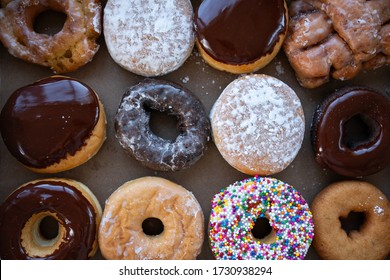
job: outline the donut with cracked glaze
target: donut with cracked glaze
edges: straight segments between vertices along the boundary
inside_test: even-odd
[[[99,46],[96,41],[101,33],[101,3],[97,0],[80,0],[82,1],[70,0],[65,1],[57,0],[13,0],[11,1],[3,1],[4,8],[0,10],[0,40],[12,55],[26,61],[44,66],[49,67],[57,74],[72,72],[91,61],[98,50]],[[52,10],[62,12],[66,14],[67,18],[61,31],[53,35],[43,34],[34,31],[34,23],[35,19],[38,15],[47,10]]]
[[[120,187],[107,199],[99,231],[99,246],[103,256],[107,259],[195,259],[200,253],[204,236],[204,219],[201,207],[193,194],[181,186],[163,178],[155,177],[144,177],[127,182]]]
[[[133,157],[147,167],[155,170],[166,171],[178,171],[189,167],[197,162],[203,155],[207,147],[207,143],[210,137],[210,123],[202,103],[197,97],[186,89],[174,83],[161,80],[148,78],[129,88],[123,97],[117,112],[115,120],[116,137],[123,148]],[[177,126],[179,134],[174,141],[161,138],[152,132],[149,125],[150,119],[150,112],[147,108],[160,111],[177,117],[178,122]]]

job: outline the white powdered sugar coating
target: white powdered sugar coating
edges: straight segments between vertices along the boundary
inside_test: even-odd
[[[224,158],[234,167],[242,172],[249,174],[269,175],[282,171],[293,161],[301,147],[304,135],[305,127],[303,110],[299,99],[293,90],[281,81],[275,78],[264,75],[250,75],[239,78],[228,85],[214,105],[211,114],[212,130],[215,143]]]
[[[144,76],[158,76],[166,74],[175,70],[181,66],[189,56],[193,48],[195,39],[193,27],[193,9],[190,0],[133,0],[129,1],[113,0],[109,0],[104,11],[104,31],[106,43],[110,54],[116,63],[128,70],[136,74]]]

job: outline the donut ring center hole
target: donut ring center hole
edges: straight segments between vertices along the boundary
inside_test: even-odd
[[[51,216],[46,216],[40,221],[39,226],[39,230],[40,236],[44,239],[48,240],[52,240],[57,238],[59,234],[59,224],[57,220]]]
[[[145,110],[149,113],[150,118],[149,123],[150,129],[155,135],[166,140],[175,141],[180,134],[178,127],[178,118],[170,112],[156,110],[145,106]]]
[[[379,135],[380,131],[380,127],[378,123],[369,117],[365,115],[361,114],[357,114],[345,122],[343,126],[342,139],[342,144],[349,149],[354,150],[362,146],[371,142]]]
[[[365,214],[362,212],[355,212],[353,211],[349,213],[347,217],[341,217],[339,218],[341,225],[342,228],[346,233],[349,236],[352,231],[359,231],[361,226],[362,226],[365,221]]]
[[[271,244],[272,243],[276,241],[276,235],[267,217],[260,217],[256,219],[252,228],[251,231],[252,236],[257,240],[263,243]]]
[[[48,9],[38,14],[33,21],[33,29],[36,33],[49,35],[51,36],[56,34],[60,32],[64,27],[64,25],[67,19],[67,15],[64,13],[59,11],[51,10],[53,9]]]
[[[146,219],[142,222],[142,226],[143,232],[147,235],[152,236],[156,236],[160,234],[164,231],[164,226],[163,222],[159,219],[154,217],[151,217]]]

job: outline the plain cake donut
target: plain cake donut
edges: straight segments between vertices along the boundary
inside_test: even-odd
[[[98,51],[99,46],[96,42],[101,33],[101,5],[99,1],[95,0],[24,0],[13,0],[11,1],[3,1],[3,9],[0,9],[0,40],[12,55],[26,61],[44,66],[49,67],[57,74],[71,72],[76,70],[90,61]],[[34,23],[35,19],[38,15],[47,10],[52,10],[61,12],[66,14],[67,18],[61,31],[53,35],[43,34],[34,31]]]
[[[0,258],[12,260],[21,259],[90,259],[95,253],[98,245],[97,236],[102,211],[99,202],[89,188],[75,180],[59,178],[51,178],[32,181],[21,186],[8,196],[0,207]],[[58,222],[58,232],[56,236],[48,238],[41,229],[41,223],[48,217]]]
[[[200,254],[204,236],[204,219],[201,207],[193,194],[181,186],[162,178],[154,177],[145,177],[127,182],[120,187],[107,199],[99,231],[99,245],[103,256],[107,259],[194,259]]]
[[[300,193],[291,186],[276,179],[256,176],[256,177],[235,182],[215,195],[213,199],[209,225],[209,240],[212,251],[216,259],[242,260],[259,259],[271,260],[280,259],[304,259],[313,239],[313,224],[312,215],[308,205]],[[269,232],[260,228],[266,228],[264,221],[268,224]]]
[[[345,87],[334,92],[325,99],[317,108],[313,116],[311,134],[313,148],[316,160],[320,165],[344,176],[354,177],[367,176],[378,172],[385,168],[390,162],[390,98],[386,95],[369,88],[360,86]],[[348,129],[354,121],[361,130],[368,130],[358,133],[349,133]]]
[[[61,76],[52,76],[22,87],[13,92],[5,104],[0,115],[0,130],[5,144],[12,155],[20,162],[29,169],[39,173],[55,173],[71,169],[84,163],[94,156],[99,150],[106,138],[106,119],[103,105],[94,90],[84,83],[72,78]]]
[[[115,122],[116,137],[123,148],[133,157],[147,167],[155,170],[166,171],[178,171],[189,167],[197,162],[203,155],[207,147],[207,143],[210,137],[210,123],[202,103],[197,97],[186,89],[178,85],[168,81],[158,80],[148,78],[129,88],[122,98],[121,102],[116,115]],[[150,110],[147,108],[169,114],[177,117],[178,122],[177,127],[179,134],[175,140],[170,140],[161,138],[151,131],[149,123],[150,121]]]
[[[106,44],[109,52],[113,60],[119,65],[125,69],[138,75],[148,77],[165,75],[179,68],[191,54],[194,44],[195,39],[193,27],[193,9],[190,0],[143,0],[145,1],[131,0],[126,1],[118,0],[108,0],[107,4],[104,10],[104,21],[103,25]]]
[[[232,166],[241,172],[252,175],[268,175],[281,172],[293,161],[301,147],[304,135],[305,128],[304,113],[299,99],[295,92],[287,85],[274,77],[260,74],[243,76],[230,83],[223,91],[213,106],[210,115],[213,140],[224,159]]]
[[[384,259],[390,252],[390,203],[384,194],[376,187],[369,183],[361,181],[340,181],[332,184],[325,188],[315,197],[311,206],[315,227],[315,236],[313,241],[313,245],[317,253],[324,259]],[[364,213],[364,221],[360,226],[359,230],[352,231],[348,234],[341,226],[340,218],[346,218],[351,212]]]
[[[204,0],[200,5],[195,14],[196,44],[201,55],[209,65],[217,69],[227,71],[233,73],[246,73],[253,72],[267,65],[278,53],[282,45],[287,32],[288,22],[288,13],[286,4],[284,0],[236,0],[224,1]]]

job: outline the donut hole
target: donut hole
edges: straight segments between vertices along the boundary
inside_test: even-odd
[[[49,9],[42,12],[38,14],[35,18],[33,22],[33,29],[36,33],[50,35],[54,35],[58,33],[62,30],[67,19],[67,15],[66,14],[62,12]]]
[[[58,237],[59,233],[59,224],[57,220],[54,217],[50,216],[46,216],[40,221],[39,226],[39,233],[42,238],[48,240],[56,239]]]
[[[153,236],[160,235],[164,230],[164,226],[163,222],[160,219],[153,217],[149,218],[148,218],[143,221],[142,226],[143,231],[146,235]]]
[[[365,115],[361,114],[357,114],[345,122],[343,127],[342,142],[346,147],[352,150],[356,149],[363,145],[370,143],[373,139],[377,137],[380,132],[380,127],[378,123],[369,117]]]
[[[341,225],[342,229],[346,232],[347,235],[351,235],[349,234],[354,231],[359,231],[365,220],[365,214],[362,212],[355,212],[353,211],[349,213],[347,217],[341,217],[339,218]]]
[[[267,243],[268,244],[272,243],[276,240],[276,236],[274,231],[267,217],[260,217],[255,220],[255,221],[253,226],[251,230],[251,233],[253,237],[263,243]]]
[[[154,134],[163,139],[171,141],[175,141],[177,137],[178,137],[180,133],[178,129],[178,118],[174,115],[173,115],[168,112],[162,112],[145,106],[145,110],[149,113],[150,118],[149,123],[150,129]]]

